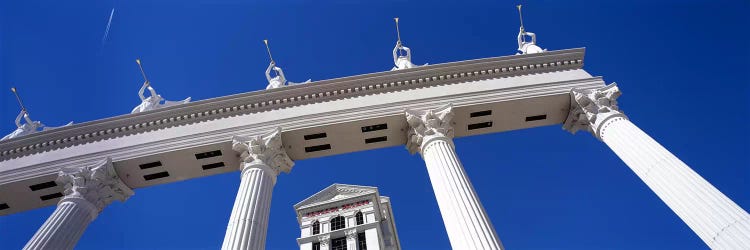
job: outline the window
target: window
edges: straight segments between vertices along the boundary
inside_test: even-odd
[[[356,225],[359,225],[364,224],[364,218],[362,212],[357,212],[355,216],[356,218]]]
[[[340,237],[342,238],[337,238],[332,240],[331,243],[331,250],[347,250],[347,241],[346,237]]]
[[[358,233],[357,235],[357,239],[358,249],[361,250],[367,250],[366,240],[364,231],[363,233]]]
[[[319,234],[320,232],[320,223],[317,221],[315,221],[312,225],[312,234],[315,235]]]
[[[345,228],[345,220],[343,216],[338,216],[330,220],[331,225],[330,228],[331,232],[332,231]]]
[[[321,250],[320,243],[321,242],[314,242],[312,245],[312,250]]]

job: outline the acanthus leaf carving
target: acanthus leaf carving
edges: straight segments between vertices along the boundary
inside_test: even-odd
[[[571,89],[571,101],[570,110],[567,118],[562,128],[574,134],[580,130],[584,130],[590,132],[598,137],[599,135],[599,128],[605,120],[611,117],[618,116],[624,117],[617,104],[617,99],[621,94],[615,82],[602,88],[581,90],[575,89]]]
[[[289,173],[294,164],[287,154],[283,146],[281,136],[281,128],[277,127],[276,129],[268,133],[251,137],[234,136],[232,142],[232,149],[241,153],[241,160],[245,163],[261,163],[270,167],[278,174],[281,172]]]
[[[100,211],[114,200],[125,201],[135,193],[126,185],[121,180],[116,173],[112,164],[111,158],[107,157],[106,159],[92,166],[71,168],[62,168],[56,181],[64,187],[64,192],[65,198],[71,197],[82,198],[94,205]]]
[[[453,138],[454,134],[454,130],[451,123],[454,115],[452,108],[452,104],[448,104],[441,107],[424,111],[406,110],[405,113],[407,122],[409,126],[407,134],[407,148],[411,154],[414,154],[421,151],[422,144],[426,137],[432,136]]]

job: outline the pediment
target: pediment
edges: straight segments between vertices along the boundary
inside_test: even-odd
[[[305,208],[346,199],[372,194],[377,192],[377,188],[373,187],[341,184],[334,184],[296,204],[295,209]]]

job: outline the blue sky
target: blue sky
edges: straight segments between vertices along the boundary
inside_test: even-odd
[[[438,63],[515,54],[518,19],[514,1],[466,2],[462,1],[432,2],[379,1],[356,3],[347,1],[265,2],[230,0],[171,1],[115,0],[47,1],[0,1],[0,130],[5,135],[15,128],[13,120],[20,110],[8,88],[17,86],[33,118],[53,127],[70,121],[84,122],[127,113],[140,102],[136,94],[143,81],[133,59],[141,58],[155,88],[167,99],[175,100],[190,96],[196,100],[264,89],[267,84],[263,73],[269,61],[261,40],[270,39],[274,57],[291,81],[318,80],[389,70],[392,66],[391,51],[396,39],[392,17],[400,17],[403,43],[412,48],[414,64]],[[550,50],[587,47],[585,70],[608,81],[618,83],[623,93],[619,105],[632,121],[746,210],[750,208],[750,139],[748,121],[750,114],[750,40],[747,30],[749,1],[638,1],[630,3],[563,1],[523,1],[525,27],[538,35],[539,45]],[[587,133],[570,134],[555,126],[455,139],[457,151],[505,247],[511,249],[707,249],[703,242],[605,145]],[[333,183],[376,186],[392,200],[399,235],[403,249],[449,249],[449,243],[422,159],[400,147],[298,161],[290,175],[281,174],[273,194],[267,249],[295,249],[299,231],[292,205]],[[239,172],[226,174],[142,189],[124,203],[113,203],[91,224],[79,242],[77,249],[219,249],[239,182]],[[46,208],[0,217],[0,249],[20,249],[55,208]],[[115,11],[108,38],[101,42],[112,7]]]

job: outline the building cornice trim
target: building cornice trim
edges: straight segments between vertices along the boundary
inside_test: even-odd
[[[12,139],[0,143],[0,162],[11,159],[42,152],[98,141],[177,126],[242,115],[361,96],[472,81],[578,69],[582,68],[585,49],[580,48],[525,55],[514,55],[432,65],[404,70],[384,72],[319,81],[314,83],[226,96],[140,113],[123,115],[84,123]]]

